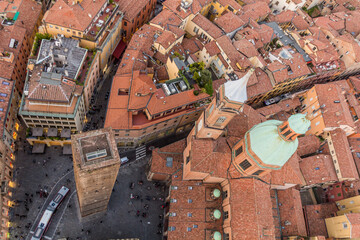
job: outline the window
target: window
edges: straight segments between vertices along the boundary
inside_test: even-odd
[[[199,29],[196,27],[194,27],[193,31],[196,33],[198,33]]]
[[[258,170],[251,175],[253,175],[257,176],[261,174],[261,173],[265,171],[262,170]]]
[[[188,199],[188,203],[192,203],[194,201],[192,199]]]
[[[0,112],[3,112],[3,108],[0,108]]]
[[[214,108],[214,104],[210,106],[212,107],[209,108],[209,114],[211,114]]]
[[[190,155],[186,157],[186,165],[190,160]]]
[[[177,190],[179,188],[176,186],[171,186],[171,190]]]
[[[224,233],[224,240],[230,240],[229,234],[228,233]]]
[[[193,229],[191,227],[187,227],[187,231],[189,232]]]
[[[349,228],[348,227],[347,223],[343,222],[342,225],[343,223],[343,228],[345,229]]]
[[[70,32],[69,28],[68,30],[67,28],[67,32]]]
[[[5,81],[3,81],[2,84],[5,85],[10,85],[10,83]]]
[[[198,228],[198,225],[194,224],[193,227],[194,228]]]
[[[53,26],[51,25],[48,26],[51,28],[53,28]]]
[[[172,203],[176,203],[178,201],[175,199],[170,199],[171,204]]]
[[[175,217],[176,215],[176,213],[174,212],[170,212],[169,215],[171,217]]]
[[[228,196],[228,191],[227,190],[223,192],[223,199],[226,199]]]
[[[4,93],[0,93],[0,96],[3,97],[7,97],[8,94]]]
[[[192,213],[187,213],[188,218],[189,217],[192,217]]]
[[[188,190],[192,190],[193,188],[194,187],[190,186],[189,185]]]
[[[218,125],[220,125],[225,122],[226,118],[227,117],[222,116],[218,118],[215,124]]]
[[[241,146],[235,150],[235,157],[236,157],[243,152],[243,146]]]
[[[357,157],[360,158],[360,153],[358,152],[356,152]]]
[[[175,231],[176,229],[176,227],[172,226],[168,228],[168,231]]]
[[[245,160],[243,161],[239,164],[242,169],[245,170],[251,167],[253,165],[249,164],[251,163],[247,161],[249,160]]]
[[[224,220],[227,219],[228,219],[228,211],[224,212]]]
[[[124,25],[125,26],[127,26],[127,22],[125,20]]]

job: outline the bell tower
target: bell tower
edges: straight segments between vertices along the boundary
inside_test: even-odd
[[[219,89],[212,101],[204,112],[196,122],[196,137],[201,138],[209,138],[216,139],[222,134],[224,129],[227,125],[233,118],[235,116],[243,111],[243,107],[244,103],[247,99],[247,94],[246,89],[247,83],[249,79],[254,71],[253,67],[243,77],[238,80],[234,81],[229,81],[222,85]]]

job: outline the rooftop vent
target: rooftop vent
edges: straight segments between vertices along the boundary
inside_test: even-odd
[[[212,190],[210,194],[211,198],[215,200],[216,199],[220,197],[221,193],[222,192],[218,189],[216,188]]]
[[[215,220],[219,220],[221,217],[221,211],[217,209],[214,209],[210,214],[211,220],[212,218],[215,222]]]

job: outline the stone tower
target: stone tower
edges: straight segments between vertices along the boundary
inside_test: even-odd
[[[295,152],[298,146],[298,136],[306,133],[310,126],[310,121],[307,119],[305,114],[297,114],[290,116],[286,122],[275,120],[269,120],[254,126],[253,128],[249,130],[241,140],[232,147],[232,166],[230,170],[233,173],[239,173],[243,176],[261,176],[265,175],[273,170],[279,170],[286,163]]]
[[[249,79],[254,71],[254,69],[250,69],[243,77],[238,80],[234,81],[229,81],[222,85],[219,89],[216,95],[213,99],[211,103],[197,121],[196,126],[196,138],[209,138],[216,139],[222,134],[224,129],[227,125],[233,118],[233,117],[242,112],[244,103],[247,99],[247,94],[246,89],[247,83]]]
[[[74,170],[75,180],[81,215],[83,217],[106,210],[119,169],[120,165],[120,159],[115,142],[114,133],[111,128],[105,128],[97,130],[74,135],[72,137],[72,146]]]

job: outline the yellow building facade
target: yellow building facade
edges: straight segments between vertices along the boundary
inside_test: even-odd
[[[350,213],[360,213],[360,195],[357,196],[345,199],[338,201],[336,201],[337,207],[338,205],[339,210],[337,213],[337,215],[342,215]]]

